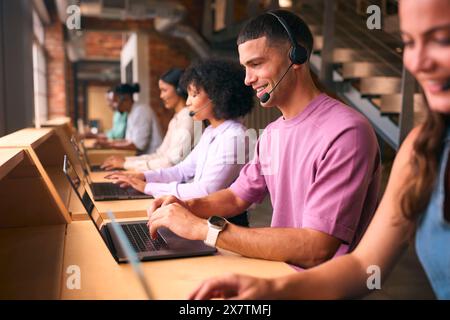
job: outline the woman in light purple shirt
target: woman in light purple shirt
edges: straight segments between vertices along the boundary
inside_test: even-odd
[[[187,88],[188,94],[187,105],[194,120],[208,122],[209,126],[205,130],[199,142],[185,160],[170,168],[148,171],[141,173],[115,173],[110,176],[124,187],[131,185],[135,189],[155,197],[166,195],[172,195],[184,200],[205,196],[216,191],[229,187],[238,176],[241,169],[248,160],[248,151],[253,149],[245,142],[246,128],[240,121],[253,107],[253,92],[251,88],[244,85],[245,71],[236,63],[224,60],[208,59],[193,64],[186,70],[181,80],[183,86]]]

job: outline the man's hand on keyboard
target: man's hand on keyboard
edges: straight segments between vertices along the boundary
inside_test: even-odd
[[[179,236],[191,240],[205,240],[207,235],[208,227],[207,220],[197,217],[186,208],[178,203],[172,203],[165,206],[161,207],[154,211],[149,218],[148,227],[149,225],[149,232],[153,240],[156,239],[158,227],[166,227]]]
[[[183,201],[174,196],[170,195],[166,196],[163,196],[155,199],[147,210],[147,214],[149,218],[153,213],[155,211],[159,208],[174,203],[176,203],[189,210],[189,208],[187,204]]]

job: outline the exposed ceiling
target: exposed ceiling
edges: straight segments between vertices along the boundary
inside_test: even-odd
[[[165,0],[55,0],[57,10],[59,18],[63,23],[67,22],[71,12],[68,8],[73,5],[80,9],[81,17],[86,19],[95,18],[99,20],[118,21],[152,21],[152,29],[171,38],[175,38],[182,39],[199,57],[206,57],[211,53],[208,45],[202,37],[191,27],[183,23],[186,13],[186,8],[177,1]],[[68,30],[68,36],[67,47],[70,60],[76,61],[85,59],[85,51],[83,45],[83,30]],[[126,33],[127,24],[123,24],[124,30]]]

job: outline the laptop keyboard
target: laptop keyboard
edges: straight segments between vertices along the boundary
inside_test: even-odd
[[[142,193],[130,187],[128,188],[122,188],[118,185],[110,183],[95,183],[91,185],[91,186],[95,195],[99,195],[113,198],[121,196],[131,196],[142,195]]]
[[[90,168],[91,172],[105,172],[106,170],[102,168],[101,169],[101,165],[92,165]],[[121,168],[117,168],[112,171],[123,171],[125,170]]]
[[[168,246],[164,239],[158,234],[155,240],[151,239],[147,225],[144,223],[138,223],[134,224],[122,224],[121,226],[131,243],[136,252],[156,251],[161,250],[168,249]]]
[[[92,165],[90,168],[91,171],[94,172],[99,172],[104,171],[106,170],[102,169],[100,165]]]

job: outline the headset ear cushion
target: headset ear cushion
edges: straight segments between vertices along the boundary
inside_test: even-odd
[[[291,48],[289,56],[292,63],[297,64],[304,64],[307,60],[308,55],[307,51],[303,46],[297,45]]]
[[[183,97],[185,99],[186,99],[188,95],[187,93],[182,87],[178,86],[176,88],[176,92],[178,96]]]

